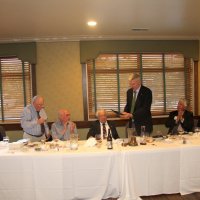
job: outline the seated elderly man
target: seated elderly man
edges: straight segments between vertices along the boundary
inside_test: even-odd
[[[185,99],[180,99],[177,106],[177,110],[175,111],[170,112],[169,116],[165,124],[167,128],[169,128],[168,134],[169,133],[174,134],[176,134],[179,132],[188,132],[193,131],[194,120],[193,117],[193,113],[187,110],[186,111],[187,104]]]
[[[62,109],[58,111],[58,120],[52,124],[51,131],[51,132],[53,139],[65,140],[69,140],[70,138],[70,133],[76,133],[77,135],[77,131],[76,124],[74,122],[70,121],[70,113],[69,111],[65,109]]]
[[[111,131],[112,137],[115,139],[119,138],[115,125],[110,121],[107,120],[107,114],[105,110],[103,108],[102,110],[98,110],[96,113],[96,117],[99,119],[94,122],[93,123],[87,135],[87,140],[90,137],[95,137],[96,134],[101,134],[101,138],[104,139],[107,137],[108,133],[108,129],[112,130]]]

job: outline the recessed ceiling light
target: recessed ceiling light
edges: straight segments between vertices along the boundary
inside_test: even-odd
[[[95,21],[89,21],[87,22],[88,26],[89,26],[93,27],[97,25],[97,22]]]

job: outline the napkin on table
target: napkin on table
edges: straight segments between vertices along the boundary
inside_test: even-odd
[[[95,138],[94,137],[90,137],[90,139],[89,137],[85,144],[86,147],[91,147],[95,146],[97,142]]]

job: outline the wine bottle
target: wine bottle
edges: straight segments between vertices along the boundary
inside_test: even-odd
[[[107,142],[107,149],[113,149],[112,136],[110,130],[111,129],[108,129],[108,133]]]

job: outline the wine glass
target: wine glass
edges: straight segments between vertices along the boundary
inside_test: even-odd
[[[196,136],[200,135],[199,134],[199,127],[195,127],[194,130]]]
[[[97,142],[97,147],[100,147],[102,142],[101,134],[95,134],[95,138]]]
[[[95,134],[95,138],[97,141],[101,141],[101,134]]]

